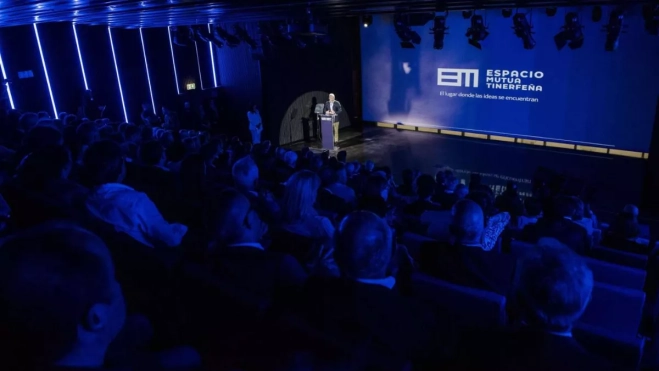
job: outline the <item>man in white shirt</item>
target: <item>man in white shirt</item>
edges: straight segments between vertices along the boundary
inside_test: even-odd
[[[333,115],[337,115],[343,110],[339,101],[335,100],[335,95],[331,93],[329,95],[329,100],[325,104],[324,110],[326,114]],[[339,136],[339,124],[338,120],[333,121],[334,143],[338,142]]]

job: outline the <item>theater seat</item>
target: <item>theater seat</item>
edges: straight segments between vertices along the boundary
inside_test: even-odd
[[[610,332],[618,336],[625,336],[632,337],[637,335],[641,322],[645,300],[645,293],[639,290],[633,290],[600,283],[595,283],[592,294],[591,301],[583,315],[579,321],[579,324],[587,325],[597,327]]]
[[[511,243],[510,249],[512,254],[516,256],[518,256],[531,249],[535,246],[534,244],[517,240],[512,240]]]
[[[573,330],[573,335],[580,344],[589,351],[597,355],[626,370],[634,370],[638,369],[642,358],[645,341],[644,337],[632,336],[625,336],[619,335],[598,327],[584,324],[578,324]]]
[[[648,256],[646,255],[631,253],[600,246],[591,249],[591,256],[594,258],[612,263],[645,270],[647,268],[648,260]]]
[[[592,258],[586,258],[586,262],[593,273],[595,281],[597,282],[634,290],[643,291],[647,273],[643,270],[620,265]]]
[[[489,328],[505,325],[506,319],[505,305],[506,299],[503,295],[481,290],[452,284],[421,273],[415,273],[412,277],[412,285],[414,294],[423,301],[428,303],[436,308],[442,313],[453,317],[459,322],[469,326],[480,328]]]

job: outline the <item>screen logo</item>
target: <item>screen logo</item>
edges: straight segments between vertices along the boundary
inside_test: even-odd
[[[437,85],[441,86],[466,87],[471,87],[478,88],[479,80],[479,69],[466,69],[444,68],[438,68],[438,76]]]

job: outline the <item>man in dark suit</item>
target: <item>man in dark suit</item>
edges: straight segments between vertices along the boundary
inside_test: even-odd
[[[325,114],[338,115],[342,111],[342,107],[339,101],[335,100],[335,95],[331,93],[329,95],[329,100],[325,104],[324,108]],[[339,124],[338,120],[333,121],[334,143],[338,142],[339,136]]]
[[[510,287],[510,281],[514,271],[515,261],[512,256],[482,250],[481,237],[484,227],[483,212],[478,204],[470,200],[462,200],[455,204],[452,211],[453,217],[449,226],[452,242],[448,243],[434,242],[422,245],[419,259],[422,270],[430,275],[455,284],[486,290],[506,295]]]
[[[483,332],[468,334],[462,339],[463,345],[456,347],[457,355],[448,369],[491,370],[602,370],[613,369],[607,362],[585,350],[572,336],[572,327],[584,312],[590,300],[593,286],[593,276],[584,259],[563,245],[557,243],[550,246],[537,246],[519,259],[507,305],[511,319],[519,325],[515,330]]]
[[[395,369],[409,361],[425,362],[432,351],[436,327],[433,315],[416,302],[399,295],[395,289],[396,279],[387,273],[392,254],[392,233],[385,221],[371,212],[359,211],[348,215],[340,224],[334,256],[342,277],[329,279],[309,279],[299,302],[290,307],[294,311],[333,344],[343,344],[346,352],[353,354],[358,348],[361,352],[362,369]]]
[[[544,215],[537,223],[528,225],[524,228],[520,236],[520,240],[535,243],[542,237],[549,237],[554,238],[566,245],[576,252],[581,255],[586,255],[591,246],[591,240],[586,229],[575,223],[571,219],[575,212],[575,204],[569,196],[558,196],[553,200],[551,210],[544,210]]]

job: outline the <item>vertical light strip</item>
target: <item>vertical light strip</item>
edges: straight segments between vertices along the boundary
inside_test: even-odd
[[[38,31],[37,25],[35,22],[33,25],[37,41],[41,59],[44,70],[45,75],[48,88],[54,113],[53,117],[58,118],[58,113],[52,91],[48,73],[43,52]]]
[[[152,105],[152,107],[154,114],[157,114],[153,95],[148,64],[145,49],[145,45],[143,37],[142,29],[141,26],[139,30],[140,34],[141,42],[145,64],[145,66],[147,77],[149,88]]]
[[[84,65],[81,53],[77,32],[75,23],[72,23],[73,30],[77,49],[78,54],[81,68],[83,78],[86,91],[87,90],[89,90],[88,84],[84,67]]]
[[[171,30],[169,25],[168,27],[168,32],[170,48],[172,59],[174,71],[176,86],[177,92],[180,96],[179,82],[178,81],[176,65],[174,56],[173,43],[172,45]]]
[[[210,57],[211,55],[212,68],[214,84],[214,87],[217,88],[217,80],[215,66],[214,53],[213,46],[212,42],[209,41]],[[209,34],[212,33],[211,26],[209,22],[208,27]]]
[[[195,41],[195,47],[197,60],[198,68],[200,79],[201,90],[204,90],[202,74],[200,66],[199,54],[198,50],[197,41]]]
[[[112,53],[115,67],[120,94],[125,120],[128,124],[128,118],[126,110],[122,88],[118,66],[116,58],[115,50],[114,48],[112,35],[110,26],[109,28],[108,26],[108,31],[111,45]]]
[[[9,84],[7,81],[5,84],[6,86],[8,97],[10,103],[11,109],[15,109],[15,107]],[[7,77],[3,61],[1,55],[0,56],[0,67],[3,79],[6,81]]]

